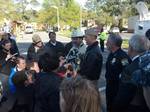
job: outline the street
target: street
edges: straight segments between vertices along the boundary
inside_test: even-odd
[[[39,34],[43,42],[45,43],[49,41],[48,33],[46,32],[36,32],[32,34],[23,34],[23,38],[18,38],[16,39],[19,49],[20,53],[24,55],[26,55],[27,51],[27,50],[29,46],[32,41],[32,35],[35,34]],[[66,43],[70,41],[72,39],[58,35],[57,36],[57,40],[61,42]],[[123,33],[119,34],[121,35],[123,39],[128,39],[133,35],[130,33]]]
[[[40,35],[41,38],[44,43],[48,42],[49,40],[48,33],[46,32],[36,32],[32,34],[23,34],[23,38],[18,38],[16,39],[19,49],[20,53],[24,55],[26,55],[27,51],[28,48],[32,41],[32,38],[33,34],[37,34]],[[65,43],[69,42],[70,40],[70,38],[68,38],[61,36],[57,36],[57,40],[62,42]]]

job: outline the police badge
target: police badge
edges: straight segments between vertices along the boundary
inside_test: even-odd
[[[116,58],[113,58],[111,62],[113,65],[116,61]]]

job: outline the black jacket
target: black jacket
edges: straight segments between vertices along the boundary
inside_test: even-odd
[[[115,81],[119,81],[119,76],[123,69],[124,68],[129,64],[131,63],[131,59],[130,58],[120,47],[116,52],[112,53],[110,53],[107,59],[106,66],[106,72],[105,76],[107,81],[111,81],[109,80]]]
[[[102,66],[102,62],[103,62],[102,56],[100,52],[100,49],[98,45],[98,42],[93,43],[92,45],[87,47],[87,52],[86,50],[85,56],[83,60],[82,62],[81,60],[81,63],[79,73],[80,75],[90,80],[98,80],[100,76]]]
[[[139,64],[139,58],[136,58],[133,62],[124,69],[121,75],[121,82],[119,88],[118,93],[113,103],[112,110],[112,112],[149,112],[149,111],[146,105],[142,92],[142,88],[140,86],[136,86],[133,82],[132,79],[132,75],[135,70],[139,69],[138,62]]]
[[[44,50],[45,48],[46,52],[51,52],[57,55],[58,56],[64,56],[64,45],[60,42],[56,41],[56,45],[51,44],[51,42],[49,42],[46,44]]]
[[[14,61],[8,60],[7,61],[5,60],[7,56],[7,53],[2,49],[0,49],[0,72],[6,75],[10,75],[11,69],[11,68],[15,66],[16,64]]]
[[[68,43],[65,45],[65,56],[67,56],[67,55],[72,47],[73,47],[72,42],[72,41]]]
[[[5,60],[7,56],[7,53],[2,50],[4,49],[0,49],[0,64],[3,66],[6,62],[6,60]]]
[[[42,73],[38,74],[39,76],[36,81],[35,86],[35,105],[34,112],[60,112],[59,103],[59,88],[61,80],[58,75],[52,72],[50,73]]]
[[[120,74],[122,71],[130,62],[131,61],[128,55],[120,48],[118,50],[113,53],[110,53],[107,59],[106,66],[106,75],[105,73],[106,81],[106,96],[107,108],[109,111],[112,106],[112,103],[118,91],[119,84]]]
[[[27,59],[30,60],[34,60],[38,61],[41,54],[42,55],[44,52],[44,47],[40,49],[39,49],[36,53],[35,48],[33,43],[29,46],[27,54]]]
[[[19,50],[17,46],[16,41],[10,38],[11,43],[12,45],[11,50],[11,54],[13,54],[18,53],[17,57],[18,55],[19,57]]]

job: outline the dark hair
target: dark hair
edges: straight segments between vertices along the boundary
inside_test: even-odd
[[[30,70],[31,67],[34,67],[34,63],[39,63],[35,60],[29,60],[31,61],[27,61],[26,69],[29,70]]]
[[[25,74],[25,70],[21,70],[23,71],[17,71],[13,77],[12,76],[12,80],[14,84],[16,87],[20,87],[24,86],[24,83],[27,79],[27,75]]]
[[[25,86],[25,81],[28,80],[28,76],[31,75],[32,77],[33,82],[35,79],[35,74],[34,76],[35,72],[36,71],[30,70],[23,70],[21,71],[17,71],[13,77],[12,76],[12,80],[15,86],[17,87],[21,87]]]
[[[118,34],[111,33],[109,36],[109,38],[117,47],[121,47],[122,43],[122,39],[120,35]]]
[[[1,45],[4,45],[8,43],[11,43],[10,40],[6,39],[4,39],[1,41]]]
[[[25,57],[21,56],[18,56],[16,59],[16,64],[19,64],[20,60],[20,59],[25,60]]]
[[[65,103],[63,108],[63,112],[100,112],[101,105],[100,102],[100,95],[98,90],[92,82],[86,79],[84,79],[78,76],[78,77],[68,79],[64,79],[60,87],[60,91],[63,99],[64,99],[64,103]]]
[[[50,37],[52,34],[55,35],[57,34],[54,32],[49,32],[48,36]]]
[[[40,56],[38,64],[39,64],[39,68],[45,72],[50,72],[58,68],[59,66],[59,59],[57,55],[53,53],[44,53],[44,54]]]
[[[9,33],[7,33],[8,38],[12,37],[11,36],[11,34]]]
[[[145,34],[145,35],[150,41],[150,29],[148,29]]]
[[[10,39],[8,34],[7,33],[3,33],[5,34],[2,34],[2,40],[6,40],[4,39],[9,40]]]

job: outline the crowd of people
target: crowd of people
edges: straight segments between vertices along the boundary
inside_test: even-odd
[[[129,40],[128,54],[121,48],[122,44],[122,39],[120,35],[111,33],[107,38],[106,33],[102,30],[99,37],[100,37],[101,49],[99,46],[98,35],[94,28],[90,28],[85,31],[85,35],[80,29],[73,30],[71,37],[71,41],[65,45],[62,43],[56,40],[56,32],[49,32],[49,41],[44,45],[40,36],[36,34],[33,35],[32,42],[27,51],[27,58],[21,56],[17,47],[15,40],[11,39],[11,34],[7,33],[2,33],[0,42],[0,82],[2,82],[0,89],[0,109],[5,101],[9,100],[9,96],[11,96],[13,101],[12,105],[7,112],[101,112],[102,108],[100,94],[98,90],[98,81],[101,75],[103,60],[102,52],[105,52],[104,47],[104,41],[107,40],[106,45],[109,52],[110,52],[107,59],[105,69],[106,67],[105,79],[106,77],[106,98],[107,112],[149,112],[150,106],[149,91],[150,93],[150,76],[149,78],[150,72],[150,29],[146,32],[145,36],[133,35]],[[82,42],[84,38],[86,43]],[[5,76],[7,78],[1,78]],[[1,86],[5,84],[5,86]]]

